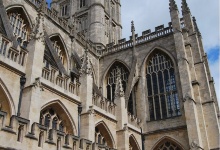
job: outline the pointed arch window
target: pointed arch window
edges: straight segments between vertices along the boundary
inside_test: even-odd
[[[57,35],[53,36],[50,38],[50,39],[52,43],[53,47],[57,54],[61,62],[64,66],[64,67],[66,70],[68,66],[67,57],[66,48],[63,41],[61,37]]]
[[[128,69],[121,63],[117,62],[113,64],[111,68],[110,68],[106,78],[107,87],[106,85],[107,97],[107,99],[111,100],[109,101],[114,101],[115,93],[116,84],[117,72],[118,69],[116,68],[119,68],[121,75],[122,85],[125,92],[128,81],[129,73]],[[136,113],[135,112],[134,103],[134,91],[132,91],[132,92],[129,99],[128,104],[128,112],[132,114]]]
[[[148,98],[149,108],[150,120],[156,120],[168,118],[181,115],[180,110],[178,95],[176,84],[175,73],[174,66],[172,60],[165,54],[161,52],[155,52],[150,56],[148,61],[147,63],[146,74],[147,88]]]
[[[28,21],[26,18],[26,17],[22,9],[20,8],[16,9],[12,9],[8,11],[8,15],[11,26],[12,26],[14,35],[17,39],[18,43],[21,47],[26,48],[28,43],[30,39],[30,37],[29,37],[31,29]]]

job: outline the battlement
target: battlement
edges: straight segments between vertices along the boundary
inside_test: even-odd
[[[135,35],[135,45],[137,45],[153,40],[163,37],[172,33],[173,33],[172,24],[170,23],[168,23],[168,27],[164,27],[164,25],[162,25],[155,27],[155,31],[153,32],[149,29],[150,30],[143,31],[141,36],[138,36],[138,34]],[[100,50],[99,49],[98,54],[102,56],[114,52],[118,51],[132,47],[133,47],[134,44],[132,40],[132,39],[131,35],[129,40],[123,39],[118,40],[118,44],[116,45],[113,43],[107,44],[105,49]]]

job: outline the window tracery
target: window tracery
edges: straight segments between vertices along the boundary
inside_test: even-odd
[[[117,62],[109,69],[106,80],[107,84],[106,91],[107,89],[107,99],[114,102],[115,93],[117,73],[118,67],[120,71],[122,84],[124,91],[126,90],[127,83],[128,81],[129,73],[128,69],[122,64]],[[132,114],[136,113],[135,112],[134,103],[134,92],[133,90],[129,98],[128,105],[128,112]]]
[[[147,87],[148,98],[149,106],[150,120],[155,120],[167,118],[180,115],[180,109],[178,95],[176,84],[175,73],[173,64],[170,58],[169,58],[165,55],[162,53],[154,53],[150,58],[148,62],[146,71]]]
[[[64,127],[63,121],[52,108],[51,109],[43,111],[41,114],[40,123],[41,124],[50,129],[52,129],[57,130],[61,132],[65,132],[65,125]]]
[[[64,63],[64,52],[61,47],[58,41],[52,41],[53,45],[53,46],[59,57],[62,63],[63,65]]]
[[[7,13],[9,14],[8,15],[10,23],[13,29],[14,36],[16,37],[18,42],[21,47],[26,48],[28,43],[30,39],[29,35],[30,33],[30,27],[28,22],[26,18],[25,20],[24,14],[19,12],[20,11],[13,12],[15,11],[11,11]]]
[[[154,150],[182,150],[180,147],[173,143],[168,141],[167,141],[163,143]]]
[[[104,136],[100,133],[99,129],[96,127],[95,130],[95,142],[100,145],[103,145],[107,146],[105,140]]]

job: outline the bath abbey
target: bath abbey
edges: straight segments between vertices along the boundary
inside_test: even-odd
[[[211,75],[207,57],[203,46],[202,37],[195,18],[191,12],[186,0],[182,0],[180,11],[177,6],[175,0],[167,0],[167,11],[170,15],[170,22],[158,26],[153,30],[144,30],[140,36],[135,31],[135,22],[131,21],[131,30],[129,39],[122,38],[121,7],[121,0],[52,0],[50,7],[45,0],[0,0],[0,150],[220,150],[219,135],[220,137],[219,122],[220,116],[218,102],[214,86],[214,81]]]

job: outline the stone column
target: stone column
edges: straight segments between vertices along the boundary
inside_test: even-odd
[[[125,105],[126,105],[123,88],[122,86],[121,77],[121,73],[119,68],[117,68],[117,77],[115,93],[115,97],[114,102],[115,102],[117,106],[116,105],[116,110],[117,128],[117,133],[116,131],[117,137],[117,148],[121,150],[128,150],[129,148],[129,143],[128,126],[127,128],[128,122],[128,118],[127,109]]]
[[[90,61],[88,55],[88,50],[86,49],[82,66],[80,73],[81,73],[80,80],[81,85],[80,88],[80,97],[82,105],[81,124],[80,123],[81,128],[80,137],[86,139],[90,140],[90,141],[94,142],[95,129],[94,120],[94,111],[92,107],[92,100],[93,82],[92,73]]]
[[[44,14],[43,12],[44,4],[42,3],[40,8],[39,9],[38,15],[36,18],[36,22],[33,31],[30,36],[31,37],[31,41],[29,43],[27,47],[28,52],[29,51],[27,59],[27,63],[25,72],[26,74],[26,84],[23,93],[22,101],[21,106],[21,117],[23,117],[30,120],[30,125],[34,122],[39,122],[40,114],[39,110],[41,110],[41,103],[40,101],[42,100],[41,95],[42,88],[40,80],[40,78],[42,74],[42,70],[44,65],[43,62],[45,46],[45,42],[44,33],[45,33],[44,26]]]

